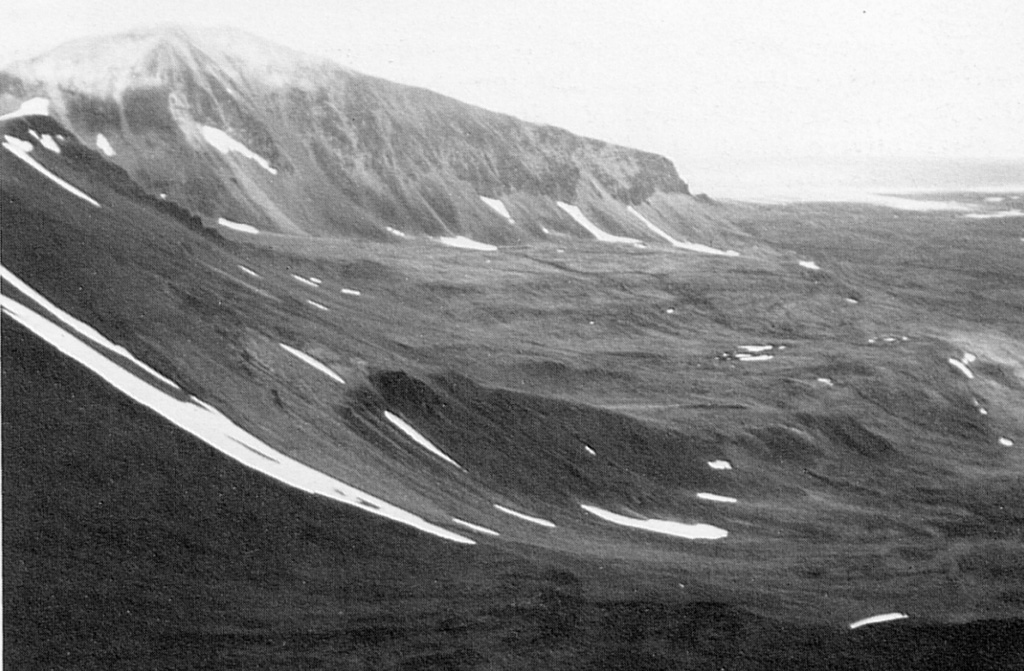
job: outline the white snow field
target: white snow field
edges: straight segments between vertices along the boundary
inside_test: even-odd
[[[19,158],[62,188],[96,207],[101,207],[97,201],[76,187],[56,175],[35,160],[29,154],[33,147],[31,143],[10,135],[6,135],[2,146]]]
[[[519,512],[498,504],[493,504],[494,508],[504,513],[546,528],[554,528],[557,526],[552,522],[542,518],[536,517]]]
[[[646,225],[650,230],[670,243],[673,247],[695,252],[713,255],[720,255],[734,257],[740,256],[740,254],[734,250],[722,250],[701,244],[678,241],[651,222],[645,217],[631,206],[627,206],[627,210]]]
[[[254,161],[271,174],[276,175],[278,171],[271,166],[268,160],[257,154],[222,130],[209,126],[204,125],[200,129],[205,140],[223,154],[238,153]]]
[[[402,431],[417,443],[436,456],[465,471],[465,469],[436,446],[429,440],[404,420],[389,411],[385,411],[384,415],[390,422]]]
[[[37,97],[25,101],[20,105],[19,109],[4,115],[0,116],[0,121],[23,116],[30,116],[35,115],[48,116],[50,101],[45,98]]]
[[[52,136],[48,134],[43,134],[40,140],[41,145],[45,148],[54,153],[58,154],[62,153],[60,147]]]
[[[297,358],[323,373],[340,384],[345,384],[345,381],[337,374],[323,363],[305,353],[299,350],[279,342],[280,347]]]
[[[219,224],[227,228],[241,232],[252,234],[259,234],[260,230],[248,224],[238,223],[222,217],[218,219],[218,224]]]
[[[4,294],[0,299],[0,306],[4,312],[71,358],[84,365],[133,400],[153,410],[184,430],[199,438],[224,454],[250,468],[300,490],[320,495],[415,528],[446,540],[469,545],[476,544],[473,540],[432,523],[412,513],[309,467],[277,451],[245,431],[215,409],[196,398],[181,400],[159,389],[128,372],[70,333]]]
[[[577,206],[564,203],[560,201],[556,201],[557,205],[574,219],[578,224],[589,232],[598,240],[603,242],[636,244],[642,241],[632,238],[610,235],[599,228],[589,220]]]
[[[623,526],[689,539],[707,539],[711,540],[724,538],[729,534],[725,529],[702,523],[690,524],[666,520],[648,519],[637,519],[621,515],[590,505],[580,505],[584,510],[604,520]]]
[[[442,243],[447,246],[466,249],[482,251],[495,251],[499,248],[493,245],[476,241],[464,236],[456,236],[452,237],[441,237],[437,239]]]
[[[492,209],[507,220],[511,224],[515,224],[515,220],[514,220],[504,204],[501,200],[480,196],[480,199]]]
[[[109,141],[103,134],[97,134],[96,139],[96,145],[107,157],[111,157],[117,155]]]

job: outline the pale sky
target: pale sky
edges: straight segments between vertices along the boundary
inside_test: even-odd
[[[0,3],[0,61],[33,55],[68,39],[166,22],[234,26],[306,52],[327,56],[355,70],[434,90],[483,107],[566,128],[574,132],[665,154],[674,160],[684,178],[696,166],[740,160],[804,157],[1024,157],[1024,4],[1016,0],[880,0],[682,1],[530,0],[507,1],[415,0],[261,2],[247,0],[5,0]]]

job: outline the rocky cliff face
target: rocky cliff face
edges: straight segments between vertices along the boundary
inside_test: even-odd
[[[35,96],[50,100],[50,112],[88,144],[99,147],[143,185],[209,217],[241,221],[269,231],[315,235],[363,235],[382,239],[394,235],[466,236],[497,244],[562,237],[599,238],[557,203],[575,206],[608,237],[664,242],[647,224],[652,223],[674,238],[714,243],[727,229],[708,206],[695,202],[669,160],[657,155],[578,136],[561,129],[529,123],[474,107],[435,93],[366,76],[244,34],[170,28],[72,43],[32,60],[11,64],[0,75],[0,110],[6,111]]]

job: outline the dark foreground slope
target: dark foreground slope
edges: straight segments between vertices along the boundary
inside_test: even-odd
[[[958,274],[972,297],[952,304],[906,277],[900,285],[882,281],[870,255],[850,257],[800,238],[824,269],[802,269],[791,255],[732,258],[589,243],[485,252],[439,248],[430,244],[326,243],[296,236],[216,237],[196,228],[188,211],[143,194],[129,177],[44,117],[29,117],[0,128],[42,166],[95,200],[92,205],[3,147],[3,266],[47,297],[286,455],[476,541],[466,547],[276,483],[239,465],[122,396],[3,316],[5,657],[11,666],[81,668],[689,668],[1011,668],[1021,657],[1022,561],[1021,451],[996,441],[1021,437],[1020,315],[1006,310],[1019,264],[1000,242],[1007,229],[985,229],[958,254],[987,263],[945,264],[941,279]],[[730,535],[714,540],[681,538],[613,525],[583,510],[585,504],[631,519],[713,524]],[[402,417],[460,463],[461,470],[429,454],[388,422],[386,412]],[[892,611],[906,612],[906,620],[848,630],[855,619]],[[280,347],[300,349],[346,380],[343,386]],[[773,360],[743,362],[740,346],[771,344]],[[970,381],[947,361],[975,352]],[[30,303],[27,293],[4,281],[3,300]],[[505,514],[495,504],[552,522],[551,528]],[[499,534],[456,528],[455,517]],[[700,499],[708,492],[737,499],[734,503]],[[711,460],[729,460],[732,470],[710,469]],[[951,236],[956,221],[931,222]],[[863,225],[888,242],[886,227]]]
[[[111,157],[152,193],[162,192],[212,221],[222,217],[270,231],[325,236],[393,237],[388,228],[410,235],[467,236],[499,245],[550,238],[591,238],[556,202],[578,206],[607,233],[664,243],[625,208],[635,206],[672,236],[712,244],[731,231],[713,209],[694,200],[670,161],[660,156],[591,139],[473,107],[429,91],[383,81],[231,30],[206,31],[165,28],[72,43],[32,60],[11,64],[0,76],[0,110],[6,111],[35,96],[50,100],[51,112],[91,147],[101,135],[115,154]],[[509,221],[480,198],[501,199],[514,221]]]

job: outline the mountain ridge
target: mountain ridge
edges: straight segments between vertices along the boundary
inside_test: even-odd
[[[580,226],[558,203],[576,205],[612,239],[665,243],[626,208],[640,208],[643,216],[673,238],[717,243],[720,236],[740,235],[714,208],[695,199],[669,159],[486,110],[422,88],[393,83],[235,31],[218,32],[169,27],[69,43],[39,57],[10,64],[0,72],[0,111],[36,95],[50,99],[52,113],[89,145],[101,135],[115,155],[110,156],[147,189],[164,194],[210,219],[245,221],[264,231],[331,237],[353,235],[389,240],[393,231],[434,236],[464,235],[500,245],[563,238],[603,238]],[[508,218],[483,199],[502,200]],[[235,144],[217,146],[213,136]],[[261,158],[257,164],[238,155]]]

